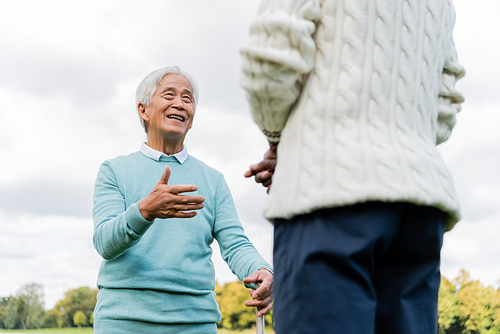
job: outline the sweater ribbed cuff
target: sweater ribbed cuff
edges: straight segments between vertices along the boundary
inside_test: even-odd
[[[280,140],[281,135],[281,131],[270,131],[263,129],[262,130],[262,131],[269,141],[269,142],[278,143]]]
[[[153,223],[155,221],[149,221],[144,218],[140,212],[138,207],[138,203],[133,203],[126,211],[125,218],[128,225],[133,231],[139,235],[141,235],[145,233]]]

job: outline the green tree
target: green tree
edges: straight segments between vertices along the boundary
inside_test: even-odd
[[[0,297],[0,328],[5,328],[3,321],[4,318],[7,312],[8,297]]]
[[[62,311],[56,308],[53,309],[46,312],[46,316],[45,327],[50,328],[63,328],[65,324]]]
[[[445,277],[441,276],[441,282],[439,290],[438,309],[438,316],[439,334],[445,334],[446,332],[456,320],[459,311],[458,310],[456,294],[456,287],[448,280]]]
[[[26,318],[27,320],[29,304],[28,301],[28,297],[18,292],[16,295],[17,301],[17,319],[21,328],[25,330],[27,329]]]
[[[222,318],[218,325],[220,327],[232,330],[240,330],[250,328],[256,324],[256,309],[247,307],[243,303],[250,299],[248,291],[241,282],[237,281],[231,283],[227,283],[223,286],[216,284],[216,300],[219,305],[220,310],[222,314]],[[272,317],[270,311],[265,317],[267,325],[272,324]]]
[[[73,323],[79,327],[77,328],[81,328],[82,324],[83,326],[87,325],[87,318],[83,312],[79,310],[80,311],[76,311],[73,317]]]
[[[500,322],[500,292],[492,287],[484,287],[478,280],[472,280],[469,273],[462,269],[457,277],[454,281],[458,288],[457,293],[457,305],[459,322],[463,329],[463,333],[470,334],[474,333],[485,334],[500,334],[500,327],[498,326]]]
[[[44,296],[43,286],[35,283],[31,283],[22,286],[17,293],[17,317],[20,324],[23,329],[31,328],[30,329],[42,327],[45,321]]]
[[[37,303],[33,303],[35,304],[30,305],[28,313],[26,320],[26,324],[28,328],[33,329],[37,329],[42,328],[45,322],[46,312],[41,304]]]
[[[61,312],[61,316],[64,324],[68,327],[71,327],[76,325],[73,320],[74,320],[74,316],[77,311],[82,311],[88,320],[89,319],[94,310],[97,299],[97,295],[98,289],[92,289],[89,287],[82,287],[70,290],[65,293],[65,298],[61,300],[56,304],[55,309]]]
[[[6,306],[6,313],[3,319],[4,326],[8,329],[12,329],[16,327],[18,321],[17,318],[17,300],[15,297],[11,296],[8,298],[8,302]]]

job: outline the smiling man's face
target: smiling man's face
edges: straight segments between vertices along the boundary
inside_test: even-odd
[[[141,118],[145,120],[147,124],[148,137],[153,136],[169,137],[173,139],[183,140],[192,125],[195,113],[194,98],[191,85],[188,80],[181,76],[176,74],[169,74],[163,78],[157,90],[152,97],[149,106],[145,107],[140,104],[139,111]]]

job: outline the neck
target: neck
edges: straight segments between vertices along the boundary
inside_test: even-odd
[[[184,146],[183,141],[184,143],[184,137],[176,140],[171,138],[167,138],[160,136],[156,136],[148,134],[148,138],[147,145],[152,148],[168,155],[176,154],[182,151]]]

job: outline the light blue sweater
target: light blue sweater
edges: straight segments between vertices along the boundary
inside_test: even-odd
[[[143,331],[150,323],[152,332],[168,332],[168,324],[215,324],[221,316],[214,297],[215,273],[211,259],[212,251],[210,244],[217,238],[224,259],[240,280],[263,267],[270,268],[247,238],[239,221],[231,194],[222,174],[191,156],[182,164],[174,157],[162,156],[158,162],[138,152],[125,156],[121,156],[103,163],[100,168],[95,185],[93,214],[94,218],[94,247],[104,259],[100,268],[97,284],[100,290],[94,315],[96,328],[107,333],[113,328],[123,327],[130,331]],[[188,194],[204,196],[206,205],[193,219],[156,219],[153,223],[144,219],[138,209],[138,202],[149,194],[162,175],[166,164],[171,167],[170,185],[183,184],[197,185],[198,190]],[[140,328],[134,328],[135,324],[140,324]]]

